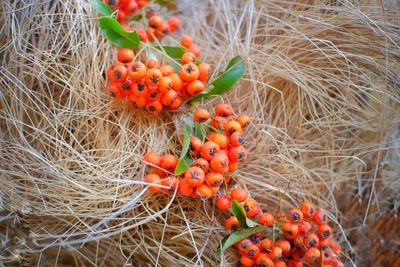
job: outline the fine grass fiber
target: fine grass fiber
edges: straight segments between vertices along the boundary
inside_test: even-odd
[[[127,104],[113,101],[108,97],[104,72],[114,62],[117,49],[101,37],[94,9],[88,0],[45,1],[7,0],[0,2],[0,115],[1,135],[0,142],[1,164],[0,189],[0,263],[16,266],[236,266],[239,257],[230,249],[219,258],[213,254],[226,232],[224,228],[225,215],[214,208],[214,200],[204,202],[172,195],[150,194],[143,180],[145,169],[141,156],[149,150],[180,155],[184,114],[189,111],[165,112],[156,117]],[[164,44],[176,45],[182,32],[192,35],[201,48],[201,59],[211,64],[216,73],[235,55],[241,55],[247,65],[243,79],[226,95],[196,104],[208,108],[221,101],[232,104],[237,114],[244,113],[250,114],[254,121],[246,134],[246,145],[250,151],[248,159],[240,166],[237,176],[239,185],[247,188],[264,209],[274,212],[284,211],[307,200],[324,209],[329,215],[335,234],[343,247],[343,259],[347,266],[399,266],[400,223],[398,217],[400,201],[399,129],[400,39],[399,4],[395,1],[293,1],[273,0],[269,1],[214,0],[177,2],[181,11],[182,29],[165,40]],[[162,10],[163,17],[169,16],[171,11]]]

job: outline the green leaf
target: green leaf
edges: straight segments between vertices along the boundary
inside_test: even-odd
[[[209,122],[207,122],[200,124],[196,122],[195,121],[194,128],[194,135],[199,138],[202,142],[204,142],[206,137],[210,131]]]
[[[259,225],[261,225],[257,223],[250,219],[246,217],[246,223],[249,228],[255,227]]]
[[[191,131],[192,127],[188,119],[185,122],[184,137],[182,149],[181,156],[175,169],[174,174],[176,175],[180,175],[186,172],[186,171],[191,165],[193,161],[193,159],[189,156],[187,154],[189,147],[190,143]]]
[[[244,74],[245,68],[244,62],[240,56],[236,56],[230,60],[226,67],[224,72],[219,75],[216,79],[210,82],[207,89],[201,94],[192,98],[191,102],[197,101],[202,99],[214,96],[221,95],[229,90],[242,76]]]
[[[113,11],[112,10],[109,5],[104,2],[100,0],[93,0],[92,3],[93,8],[95,8],[101,15],[108,16],[112,16]]]
[[[118,21],[113,18],[109,17],[103,17],[99,19],[99,21],[101,30],[103,34],[106,38],[108,40],[115,45],[121,48],[129,48],[134,49],[138,47],[140,43],[140,38],[135,31],[131,32],[127,32],[118,22]]]
[[[186,52],[185,49],[179,47],[167,46],[157,46],[156,48],[162,51],[165,51],[171,58],[176,59],[181,59],[182,55]]]
[[[246,238],[251,235],[263,231],[264,231],[268,228],[265,226],[259,225],[251,228],[247,228],[243,230],[232,232],[229,236],[225,237],[221,243],[221,246],[218,248],[216,252],[215,251],[216,256],[220,256],[222,252],[229,248],[230,247],[234,244],[245,238]]]
[[[238,220],[241,227],[242,228],[248,228],[246,221],[246,213],[244,209],[237,200],[233,200],[231,203],[231,209],[233,214]]]

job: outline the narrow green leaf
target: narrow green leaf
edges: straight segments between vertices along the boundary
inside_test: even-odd
[[[92,3],[93,8],[94,8],[102,15],[107,16],[111,16],[113,12],[109,5],[104,2],[100,0],[93,0]]]
[[[225,69],[225,71],[220,74],[216,79],[210,82],[207,89],[201,94],[192,98],[191,102],[197,101],[202,99],[214,96],[221,95],[229,90],[242,76],[244,74],[245,68],[244,62],[240,56],[236,56],[230,60]]]
[[[247,224],[246,223],[246,213],[244,209],[237,200],[233,200],[231,203],[231,209],[233,214],[238,220],[241,227],[242,228],[248,228]]]
[[[220,256],[222,252],[229,248],[230,247],[234,244],[245,238],[246,238],[251,235],[263,231],[264,231],[268,228],[265,226],[259,225],[251,228],[247,228],[243,230],[233,232],[222,241],[220,246],[215,253],[217,255],[215,256]]]
[[[186,171],[191,165],[193,161],[193,159],[189,156],[187,154],[189,147],[190,143],[190,139],[192,126],[188,119],[185,121],[184,136],[184,137],[182,149],[181,156],[175,169],[174,174],[176,175],[180,175],[186,172]]]
[[[118,21],[113,18],[109,17],[103,17],[99,19],[100,28],[103,34],[106,38],[108,40],[115,45],[121,48],[129,48],[134,49],[138,47],[140,43],[140,38],[135,31],[131,32],[127,32],[118,22]]]
[[[194,135],[200,139],[203,142],[210,131],[209,122],[207,122],[200,124],[196,122],[195,121],[194,128]]]

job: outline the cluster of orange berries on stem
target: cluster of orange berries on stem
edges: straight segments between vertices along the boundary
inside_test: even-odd
[[[282,213],[274,217],[270,212],[263,212],[259,204],[254,200],[248,198],[248,194],[245,189],[237,188],[231,191],[230,196],[224,195],[220,195],[216,201],[217,207],[223,211],[228,211],[231,206],[231,201],[235,200],[241,203],[246,213],[246,217],[250,218],[258,222],[258,224],[266,226],[268,230],[257,233],[239,241],[234,245],[238,253],[241,257],[240,261],[243,266],[286,267],[316,266],[333,267],[343,266],[340,260],[341,247],[332,240],[332,229],[328,224],[328,219],[326,214],[321,210],[317,210],[309,203],[303,203],[299,209],[295,208],[291,210],[286,214]],[[231,232],[240,230],[240,224],[238,220],[235,216],[230,216],[225,223],[226,229]]]
[[[147,5],[148,4],[148,0],[102,0],[113,8],[113,10],[118,10],[117,21],[122,22],[128,19],[132,16],[138,13],[139,9]]]
[[[107,78],[109,81],[108,89],[112,97],[120,100],[126,98],[128,102],[132,103],[138,107],[143,107],[153,114],[158,114],[165,108],[174,110],[180,107],[184,101],[204,91],[211,69],[210,65],[206,63],[195,64],[197,56],[191,52],[185,52],[182,56],[181,60],[183,65],[180,69],[179,74],[175,73],[173,67],[167,64],[161,64],[155,59],[149,59],[146,64],[139,60],[135,60],[135,54],[133,50],[126,48],[121,48],[118,53],[117,58],[119,62],[111,66],[107,71]],[[187,40],[189,36],[184,36],[183,40]]]
[[[215,115],[212,119],[207,109],[199,109],[194,112],[194,121],[203,127],[212,129],[203,140],[195,136],[190,136],[190,142],[188,154],[193,161],[190,167],[179,177],[172,175],[178,163],[178,158],[169,154],[162,156],[155,152],[149,152],[144,156],[144,160],[149,166],[145,181],[154,185],[150,186],[149,190],[153,192],[167,192],[172,193],[177,189],[177,194],[189,197],[207,199],[217,194],[219,190],[224,183],[229,184],[232,180],[231,173],[237,169],[239,162],[243,161],[246,157],[247,151],[242,145],[244,141],[243,132],[246,127],[250,122],[250,118],[243,114],[235,118],[227,119],[233,115],[233,111],[230,105],[226,104],[219,104],[215,106]],[[161,184],[165,187],[157,186]]]

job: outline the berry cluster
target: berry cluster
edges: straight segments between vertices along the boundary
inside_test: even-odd
[[[112,7],[114,11],[118,9],[117,21],[122,22],[128,19],[132,16],[138,13],[139,9],[147,5],[148,1],[149,0],[102,0],[106,3]]]
[[[173,67],[167,64],[161,65],[157,60],[153,59],[148,60],[145,65],[141,60],[134,61],[135,55],[133,50],[126,48],[121,48],[118,53],[117,58],[119,62],[111,66],[107,71],[107,77],[110,82],[108,88],[111,96],[117,99],[125,99],[139,107],[143,107],[153,114],[159,114],[165,107],[174,110],[180,107],[185,100],[204,91],[211,69],[210,65],[206,63],[195,64],[197,57],[193,52],[186,52],[182,55],[181,60],[183,65],[180,69],[179,74],[175,73]],[[185,35],[182,40],[186,45],[189,44],[188,40],[190,37]]]
[[[250,118],[246,115],[240,115],[234,119],[226,120],[234,114],[231,106],[227,104],[219,104],[215,106],[215,115],[212,119],[209,113],[206,109],[199,109],[194,112],[194,121],[204,127],[212,130],[206,136],[204,141],[195,136],[191,136],[188,154],[193,160],[192,164],[181,177],[171,176],[178,162],[177,158],[169,154],[161,156],[154,152],[147,153],[144,157],[144,161],[150,165],[148,169],[150,173],[145,176],[145,181],[156,185],[150,187],[150,191],[155,192],[173,192],[177,189],[179,195],[195,198],[202,198],[207,199],[215,195],[219,190],[223,183],[229,184],[232,178],[229,174],[236,170],[239,162],[243,161],[246,157],[247,151],[242,145],[244,141],[243,136],[243,131],[250,122]],[[166,186],[166,188],[158,187],[157,183]]]
[[[240,261],[243,266],[287,267],[315,266],[336,267],[343,266],[339,258],[341,247],[332,240],[332,231],[331,227],[327,225],[327,215],[321,210],[315,210],[313,206],[309,203],[303,203],[299,209],[295,208],[291,210],[286,214],[280,214],[275,217],[270,212],[263,212],[259,204],[254,199],[248,199],[248,194],[246,190],[239,188],[231,190],[230,196],[224,195],[220,195],[216,202],[217,207],[223,211],[228,211],[231,205],[231,201],[235,200],[241,202],[247,217],[254,219],[261,225],[267,226],[268,230],[254,234],[246,238],[241,240],[235,244],[238,253],[241,257]],[[226,220],[225,225],[226,229],[230,232],[240,230],[240,225],[238,219],[232,215]]]

